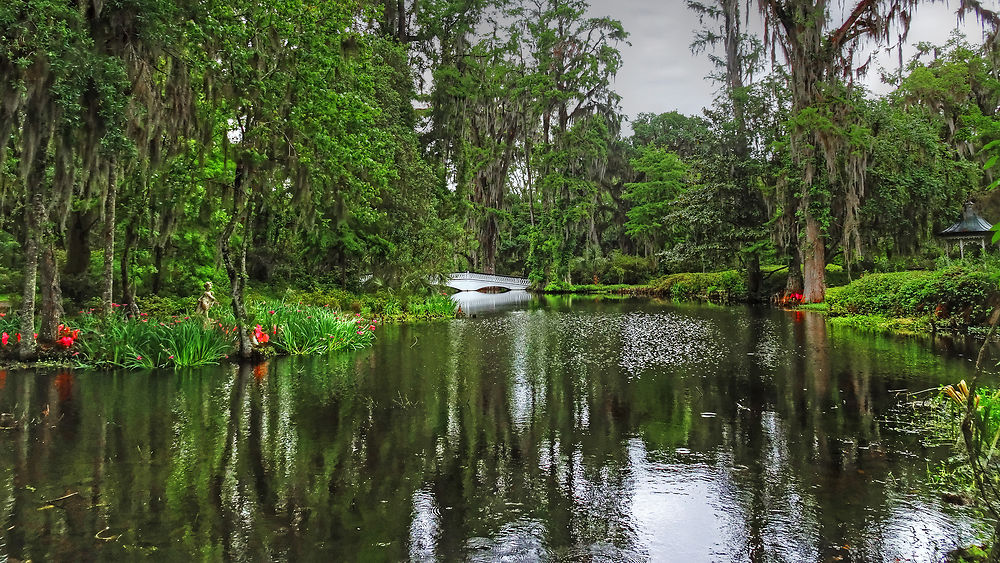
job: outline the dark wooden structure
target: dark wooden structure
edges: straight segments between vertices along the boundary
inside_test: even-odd
[[[977,214],[973,209],[974,202],[969,201],[965,203],[961,220],[938,233],[940,237],[954,241],[958,241],[962,258],[964,259],[964,243],[969,242],[974,243],[978,241],[984,253],[987,239],[992,240],[993,232],[993,225]]]

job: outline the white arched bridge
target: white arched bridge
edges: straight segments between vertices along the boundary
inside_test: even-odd
[[[454,273],[449,275],[444,285],[460,291],[477,291],[489,288],[501,288],[509,290],[526,290],[532,285],[529,279],[508,276],[467,272]]]

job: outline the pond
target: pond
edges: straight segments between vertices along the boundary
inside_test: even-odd
[[[952,453],[948,447],[924,447],[920,436],[886,423],[900,409],[899,389],[921,390],[971,377],[971,351],[947,341],[908,340],[833,329],[818,315],[769,309],[682,305],[651,300],[529,297],[483,307],[465,305],[469,317],[446,322],[381,327],[373,349],[321,358],[276,360],[254,367],[223,366],[193,371],[102,373],[43,370],[0,374],[0,460],[0,560],[120,560],[148,556],[160,560],[378,560],[851,561],[939,560],[947,550],[976,538],[977,522],[971,510],[946,504],[929,485],[929,468]]]

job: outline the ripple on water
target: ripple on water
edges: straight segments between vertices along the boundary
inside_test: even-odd
[[[673,313],[632,313],[622,318],[621,339],[622,352],[620,365],[630,376],[637,377],[650,368],[663,367],[677,367],[702,364],[716,363],[723,355],[718,343],[721,337],[716,328],[710,321]]]

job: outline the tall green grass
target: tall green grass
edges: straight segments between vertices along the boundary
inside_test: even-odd
[[[231,334],[217,326],[204,326],[202,319],[176,318],[160,321],[151,321],[147,318],[129,319],[114,316],[103,320],[95,325],[94,331],[78,341],[83,358],[79,362],[95,366],[109,366],[131,368],[149,368],[170,366],[191,367],[217,364],[219,360],[232,352],[234,339]]]
[[[413,299],[408,304],[408,310],[411,315],[418,318],[429,318],[454,317],[457,310],[457,304],[448,295],[432,295],[423,299]]]
[[[356,314],[340,313],[328,307],[318,307],[305,305],[280,303],[276,304],[260,303],[253,306],[248,313],[270,338],[269,344],[281,352],[292,355],[305,355],[325,353],[345,349],[354,350],[368,346],[374,338],[372,331],[374,326]]]
[[[167,332],[162,342],[165,346],[165,350],[171,355],[167,357],[173,365],[180,367],[192,367],[215,364],[223,357],[231,353],[234,348],[234,339],[232,335],[218,327],[212,328],[206,328],[198,321],[187,321],[177,324]]]
[[[237,344],[236,323],[230,310],[221,307],[212,311],[217,320],[208,321],[202,317],[176,316],[154,319],[145,314],[131,320],[116,314],[106,317],[82,310],[72,324],[81,329],[81,335],[68,353],[82,367],[122,367],[131,369],[165,367],[193,367],[216,364],[236,351]],[[354,350],[370,345],[374,338],[375,321],[367,321],[360,314],[337,312],[334,308],[282,303],[272,304],[258,302],[248,306],[249,332],[257,325],[267,335],[266,342],[257,343],[261,355],[284,354],[298,355],[321,354],[343,349]],[[9,342],[6,349],[0,349],[0,356],[14,352],[16,344],[17,320],[15,315],[0,316],[0,332],[9,332]],[[435,310],[444,310],[445,304],[434,303]]]

